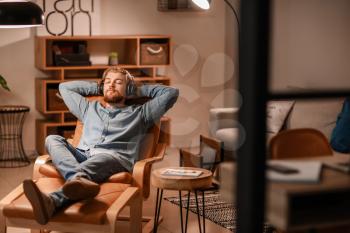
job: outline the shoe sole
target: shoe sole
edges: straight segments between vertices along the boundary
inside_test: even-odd
[[[44,203],[41,192],[36,185],[32,180],[24,180],[23,185],[24,193],[27,198],[31,204],[33,209],[34,216],[36,220],[39,224],[44,225],[49,221],[49,217],[46,209]]]
[[[64,185],[62,189],[64,195],[70,199],[73,200],[81,200],[95,197],[98,193],[100,188],[97,185],[94,191],[92,187],[91,190],[87,190],[86,186],[79,181],[70,181]]]

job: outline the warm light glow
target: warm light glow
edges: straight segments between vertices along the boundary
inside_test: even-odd
[[[192,0],[193,4],[194,3],[202,9],[207,10],[210,8],[210,5],[208,0]]]

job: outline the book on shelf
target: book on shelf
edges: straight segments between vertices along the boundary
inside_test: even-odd
[[[181,176],[196,177],[200,176],[203,172],[198,170],[185,169],[177,168],[179,169],[170,168],[165,170],[160,174],[167,176]]]

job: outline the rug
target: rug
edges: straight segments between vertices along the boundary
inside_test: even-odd
[[[205,218],[233,232],[235,232],[236,221],[237,213],[235,206],[233,204],[227,203],[220,198],[219,191],[205,191]],[[197,214],[197,211],[195,197],[193,193],[191,193],[190,200],[190,211]],[[179,197],[177,196],[175,197],[169,197],[163,198],[166,200],[174,204],[179,206]],[[198,193],[198,197],[199,207],[200,216],[202,216],[202,197],[201,193]],[[184,209],[187,205],[187,191],[186,194],[182,196],[182,205]],[[272,232],[272,227],[268,224],[264,224],[264,232],[268,233]]]

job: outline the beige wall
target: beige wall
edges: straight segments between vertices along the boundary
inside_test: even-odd
[[[170,67],[163,71],[172,78],[172,84],[180,88],[180,97],[177,104],[169,113],[172,118],[173,146],[185,146],[196,144],[199,139],[199,133],[208,134],[208,110],[212,107],[225,105],[222,95],[223,86],[230,82],[225,73],[222,62],[216,65],[215,60],[205,60],[210,56],[214,54],[213,58],[222,58],[225,50],[225,6],[223,1],[213,1],[212,8],[209,12],[157,12],[157,0],[105,0],[101,1],[95,0],[97,11],[93,17],[98,23],[94,22],[93,34],[107,34],[111,35],[134,34],[169,34],[173,36],[173,42],[174,52],[177,52],[176,62]],[[0,30],[0,72],[7,80],[12,90],[11,94],[0,89],[0,104],[21,104],[30,106],[31,110],[25,123],[24,136],[24,146],[27,151],[35,150],[35,119],[42,117],[35,109],[35,98],[34,81],[36,77],[43,77],[47,76],[34,67],[34,30],[24,29],[17,29],[13,31],[5,30]],[[41,29],[37,33],[42,35],[46,33]],[[56,27],[59,28],[61,23],[58,19]],[[86,34],[85,30],[78,34]]]
[[[346,88],[350,88],[350,1],[346,0],[274,0],[272,53],[271,82],[271,90],[288,90],[300,88],[307,89]]]
[[[26,119],[24,126],[23,134],[24,148],[29,152],[27,153],[32,154],[35,148],[35,119],[40,118],[40,114],[35,109],[35,94],[34,85],[35,87],[34,78],[37,77],[43,77],[43,74],[34,67],[34,34],[35,30],[27,29],[0,29],[0,58],[0,74],[5,77],[12,92],[8,92],[0,88],[0,104],[2,105],[6,104],[23,105],[29,106],[31,110]]]
[[[208,68],[211,63],[205,60],[211,55],[217,53],[223,54],[225,50],[224,38],[225,28],[224,18],[225,16],[225,5],[223,1],[213,1],[211,10],[207,12],[161,12],[157,11],[157,1],[153,0],[137,0],[121,1],[105,0],[101,7],[101,34],[168,34],[173,36],[174,60],[173,65],[166,69],[165,74],[172,78],[172,85],[179,87],[180,91],[180,97],[176,105],[169,113],[172,119],[173,146],[188,146],[192,144],[198,143],[200,133],[204,134],[208,134],[208,110],[213,106],[224,106],[224,98],[219,97],[225,81],[223,76],[226,74],[213,74],[209,76],[202,72],[208,69],[213,72],[219,68],[213,64],[215,68]],[[193,65],[192,69],[186,70],[186,64],[193,62],[192,56],[180,55],[187,54],[177,50],[185,45],[198,53],[198,60]]]

